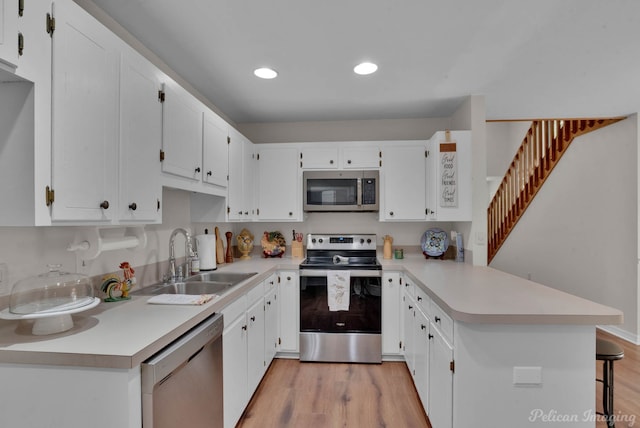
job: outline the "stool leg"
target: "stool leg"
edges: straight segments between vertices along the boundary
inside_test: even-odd
[[[607,425],[609,427],[615,428],[615,424],[613,414],[613,399],[614,395],[613,384],[614,380],[613,361],[605,360],[603,364],[603,412],[606,419]]]

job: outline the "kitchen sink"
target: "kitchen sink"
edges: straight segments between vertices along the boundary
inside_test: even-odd
[[[229,282],[199,281],[194,282],[185,282],[167,283],[158,284],[142,288],[131,293],[135,295],[148,295],[171,294],[186,294],[190,295],[213,294],[223,294],[235,285],[235,284]]]
[[[201,272],[195,275],[186,278],[185,282],[220,282],[236,284],[250,278],[250,277],[255,276],[258,272],[243,273],[223,272],[213,271],[211,272]]]
[[[256,272],[250,273],[205,272],[186,278],[185,282],[165,283],[161,283],[148,286],[142,288],[134,291],[130,294],[137,295],[181,294],[195,295],[206,294],[223,294],[239,283],[257,274]]]

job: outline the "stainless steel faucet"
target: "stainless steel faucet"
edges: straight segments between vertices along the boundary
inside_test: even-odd
[[[189,263],[191,255],[193,251],[191,237],[189,231],[182,228],[177,228],[170,234],[169,249],[169,274],[171,282],[181,281],[183,278],[176,273],[174,242],[176,236],[181,233],[185,238],[185,267],[182,271],[184,276],[188,276],[189,272]]]

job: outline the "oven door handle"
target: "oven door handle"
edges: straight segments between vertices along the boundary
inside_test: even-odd
[[[326,277],[329,272],[333,272],[336,270],[326,269],[300,269],[299,273],[301,277]],[[350,277],[382,277],[382,270],[350,270]]]

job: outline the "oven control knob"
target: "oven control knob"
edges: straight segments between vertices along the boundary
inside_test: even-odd
[[[321,238],[320,237],[318,241],[320,242],[318,243],[323,243],[323,239]]]
[[[360,240],[361,245],[362,243],[363,245],[365,241],[362,237]]]
[[[371,239],[367,239],[367,243],[370,244],[371,243]]]
[[[313,237],[311,241],[313,241],[311,242],[315,244],[316,243],[316,239],[314,238]]]

